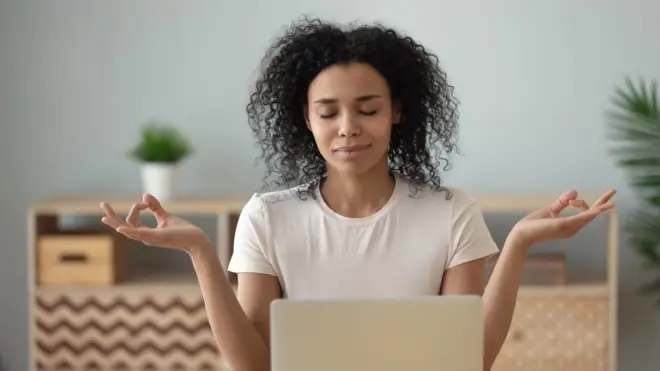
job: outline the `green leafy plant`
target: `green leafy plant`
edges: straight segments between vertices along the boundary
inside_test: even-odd
[[[617,165],[625,169],[629,176],[631,188],[640,195],[641,203],[624,226],[627,242],[645,261],[645,267],[658,271],[658,276],[653,280],[642,285],[640,291],[644,294],[660,294],[660,113],[658,101],[657,83],[641,81],[636,86],[630,78],[625,78],[625,87],[616,87],[612,101],[614,108],[606,114],[609,119],[609,138],[618,144],[612,153],[617,158]],[[656,302],[660,307],[660,297]]]
[[[136,147],[131,151],[131,156],[137,160],[146,163],[151,163],[174,164],[178,163],[187,157],[193,152],[190,144],[186,137],[177,129],[173,126],[162,122],[151,120],[141,130],[140,140]]]

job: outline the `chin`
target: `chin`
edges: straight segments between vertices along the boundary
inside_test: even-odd
[[[353,176],[360,175],[371,172],[382,165],[384,169],[388,167],[387,147],[381,148],[372,146],[367,150],[358,152],[348,155],[345,154],[327,153],[326,161],[328,168],[335,172]]]
[[[344,161],[334,161],[328,164],[335,172],[341,173],[352,176],[361,175],[371,172],[378,164],[379,161],[369,161],[366,159],[362,160]]]

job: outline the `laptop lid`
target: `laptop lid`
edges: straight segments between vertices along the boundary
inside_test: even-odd
[[[481,297],[467,296],[444,296],[402,299],[348,300],[298,300],[280,299],[271,303],[271,354],[273,371],[415,371],[441,370],[454,371],[483,371],[484,316]]]

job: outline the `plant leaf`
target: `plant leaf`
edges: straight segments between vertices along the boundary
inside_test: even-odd
[[[131,152],[131,156],[143,162],[152,163],[166,163],[173,164],[181,161],[192,153],[192,149],[187,139],[172,125],[156,121],[151,121],[142,126],[140,140],[136,147]]]
[[[624,86],[615,88],[611,102],[615,109],[606,113],[607,121],[609,127],[608,138],[618,145],[610,151],[616,159],[616,163],[627,171],[631,187],[636,191],[643,201],[642,207],[632,214],[625,228],[628,245],[645,260],[644,265],[658,272],[657,278],[640,286],[640,293],[659,295],[658,304],[660,306],[660,115],[658,111],[657,90],[657,83],[653,81],[647,83],[642,79],[637,87],[630,78],[626,78]]]

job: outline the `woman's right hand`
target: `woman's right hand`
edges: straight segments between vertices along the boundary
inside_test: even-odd
[[[119,217],[108,203],[102,201],[101,206],[106,214],[101,220],[105,224],[113,228],[120,234],[148,245],[183,250],[190,253],[192,249],[209,244],[209,238],[200,228],[181,218],[168,213],[154,196],[148,193],[143,195],[143,202],[134,204],[125,221]],[[157,225],[154,229],[141,223],[139,216],[140,212],[149,209],[156,218]]]

